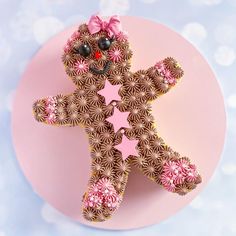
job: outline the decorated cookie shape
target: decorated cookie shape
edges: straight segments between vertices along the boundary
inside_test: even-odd
[[[183,71],[175,59],[169,57],[157,62],[147,70],[140,70],[134,73],[130,71],[132,52],[129,46],[127,34],[121,30],[120,20],[116,15],[107,20],[103,20],[98,15],[93,15],[87,24],[82,24],[72,35],[65,45],[62,59],[68,77],[74,82],[76,89],[71,94],[65,95],[61,94],[40,99],[34,103],[33,108],[36,121],[58,126],[73,126],[82,125],[87,133],[91,151],[91,174],[86,191],[82,200],[83,216],[90,221],[104,221],[111,217],[121,203],[127,183],[131,165],[136,166],[147,177],[171,192],[183,195],[194,189],[202,181],[196,167],[188,157],[183,157],[166,144],[157,132],[150,102],[167,92],[176,85],[183,75]]]

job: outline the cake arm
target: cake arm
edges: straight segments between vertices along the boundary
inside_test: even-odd
[[[183,77],[184,72],[178,62],[174,59],[170,57],[168,57],[163,60],[159,61],[153,66],[147,69],[146,72],[147,77],[151,80],[154,86],[155,90],[157,96],[159,96],[165,93],[166,93],[178,83],[181,77]],[[154,99],[149,99],[152,100]]]
[[[73,107],[73,100],[74,94],[65,95],[59,94],[59,95],[42,98],[34,102],[33,107],[33,111],[34,117],[38,122],[42,122],[51,125],[71,126],[75,126],[80,124],[79,119],[79,112],[76,106],[76,102],[74,108]]]

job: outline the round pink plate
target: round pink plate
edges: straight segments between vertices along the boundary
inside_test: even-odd
[[[46,201],[64,214],[81,223],[98,228],[109,229],[132,229],[158,223],[174,214],[188,204],[206,185],[213,173],[220,158],[224,142],[226,122],[223,98],[217,81],[207,62],[193,46],[178,34],[164,26],[141,18],[125,16],[121,18],[123,29],[128,32],[130,43],[134,53],[132,61],[132,71],[148,68],[167,56],[171,56],[177,59],[185,71],[185,75],[179,84],[169,92],[153,103],[153,114],[157,123],[157,128],[161,137],[175,150],[181,153],[181,155],[190,157],[197,166],[203,178],[203,182],[194,190],[185,196],[180,196],[166,191],[146,178],[137,169],[132,169],[127,186],[123,202],[118,210],[110,220],[100,223],[92,223],[83,219],[81,212],[81,200],[88,181],[90,169],[90,160],[87,137],[85,131],[79,127],[52,127],[35,121],[32,112],[32,105],[35,100],[46,96],[72,92],[75,88],[74,84],[67,78],[61,59],[63,45],[77,26],[69,28],[57,35],[44,45],[30,63],[25,72],[15,95],[12,116],[12,132],[16,155],[23,172],[35,191]]]

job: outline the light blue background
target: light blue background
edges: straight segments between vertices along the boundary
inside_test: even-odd
[[[236,0],[187,0],[183,1],[165,0],[102,0],[98,1],[82,0],[0,0],[0,236],[46,236],[111,235],[135,236],[142,235],[154,236],[158,235],[173,236],[177,235],[190,236],[206,236],[210,235],[219,236],[229,236],[236,235],[236,164],[235,160],[236,154],[236,77]],[[209,184],[205,189],[192,203],[177,214],[161,224],[141,229],[130,231],[105,231],[87,227],[71,221],[52,208],[34,193],[22,173],[17,163],[12,144],[10,129],[11,106],[12,98],[23,71],[28,62],[45,41],[54,34],[81,19],[87,20],[90,15],[99,11],[105,15],[115,14],[142,16],[167,25],[191,41],[207,59],[215,71],[224,96],[227,113],[227,137],[222,160]]]

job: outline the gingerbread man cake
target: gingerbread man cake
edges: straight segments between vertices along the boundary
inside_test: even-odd
[[[82,198],[82,209],[83,215],[87,220],[100,222],[109,219],[121,204],[129,174],[131,165],[136,166],[147,177],[161,186],[168,191],[183,195],[194,189],[202,180],[195,166],[188,157],[182,156],[165,143],[156,130],[154,117],[152,115],[151,101],[168,92],[177,84],[183,75],[183,71],[175,59],[168,57],[156,63],[148,69],[135,72],[130,72],[132,52],[130,48],[127,34],[122,31],[119,16],[113,16],[106,21],[94,14],[87,24],[82,24],[72,35],[65,45],[62,59],[67,75],[74,83],[76,87],[72,94],[51,96],[37,100],[33,106],[34,115],[36,120],[50,125],[63,126],[75,126],[82,125],[85,129],[88,137],[91,153],[91,173],[87,189]]]

